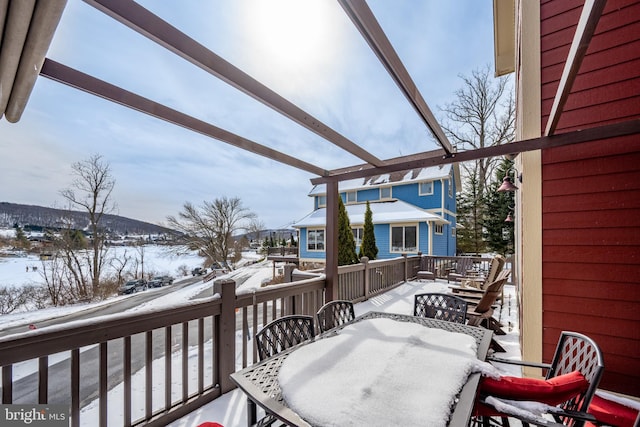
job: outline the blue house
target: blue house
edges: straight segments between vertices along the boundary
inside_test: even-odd
[[[364,216],[367,200],[370,205],[378,254],[378,259],[386,259],[420,252],[431,255],[454,256],[456,252],[456,191],[461,187],[458,165],[442,165],[340,182],[338,186],[339,192],[348,214],[358,252],[363,232]],[[315,185],[308,195],[314,200],[314,211],[293,225],[299,231],[299,257],[301,262],[323,262],[325,257],[326,198],[326,185]]]

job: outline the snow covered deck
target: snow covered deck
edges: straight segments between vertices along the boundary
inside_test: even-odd
[[[218,422],[226,427],[247,426],[246,397],[238,388],[223,395],[219,398],[169,425],[175,427],[193,427],[207,421]],[[413,314],[413,298],[416,293],[429,292],[447,292],[448,284],[443,280],[434,281],[411,281],[380,295],[355,305],[355,311],[356,317],[369,311],[379,311],[393,313]],[[508,285],[505,288],[504,302],[501,311],[495,315],[503,324],[506,335],[494,337],[506,350],[506,354],[501,354],[502,358],[520,359],[518,313],[514,286]],[[519,368],[511,367],[510,375],[520,375]],[[498,369],[504,369],[501,365]]]

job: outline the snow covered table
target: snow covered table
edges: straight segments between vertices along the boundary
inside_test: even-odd
[[[289,425],[307,426],[316,424],[327,425],[377,425],[369,417],[379,421],[378,425],[388,425],[384,418],[400,420],[411,425],[412,417],[417,416],[424,426],[425,416],[430,410],[451,426],[468,425],[480,376],[460,364],[477,364],[485,359],[492,335],[492,331],[460,324],[400,314],[369,312],[351,322],[231,375],[232,380],[247,394],[248,398]],[[446,406],[444,414],[438,415],[442,410],[443,398]],[[387,409],[378,411],[383,403]],[[295,410],[304,414],[305,420]],[[463,361],[453,363],[454,358]]]

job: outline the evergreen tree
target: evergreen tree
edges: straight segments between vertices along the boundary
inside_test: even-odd
[[[21,249],[25,249],[25,250],[29,249],[31,245],[30,242],[27,237],[22,228],[18,227],[16,227],[15,235],[16,243],[17,241],[16,246]]]
[[[290,246],[293,247],[297,247],[297,243],[293,235],[293,233],[290,238]]]
[[[80,230],[70,229],[62,231],[63,236],[66,243],[72,250],[82,250],[87,248],[88,244],[84,234]]]
[[[348,215],[341,197],[339,197],[338,235],[338,265],[345,265],[354,264],[359,262],[355,249],[355,242]]]
[[[514,164],[511,160],[504,159],[497,169],[494,178],[488,187],[489,190],[484,199],[484,205],[486,209],[482,222],[483,235],[490,251],[506,255],[513,252],[514,245],[514,222],[504,222],[508,215],[514,216],[513,210],[515,205],[513,192],[496,192],[505,176]]]
[[[463,227],[458,227],[456,231],[457,241],[457,249],[458,253],[477,254],[485,252],[486,248],[486,244],[483,240],[481,225],[484,209],[482,200],[479,196],[479,190],[478,179],[472,174],[468,179],[467,184],[457,201],[457,222]]]
[[[359,258],[365,256],[370,260],[376,259],[378,253],[378,249],[376,245],[375,239],[374,228],[372,218],[372,213],[369,202],[367,200],[364,219],[363,234],[359,252]]]

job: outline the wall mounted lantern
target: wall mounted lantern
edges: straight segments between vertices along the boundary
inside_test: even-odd
[[[511,169],[506,173],[501,186],[496,190],[499,192],[511,192],[515,191],[519,189],[513,182],[512,178],[509,176],[509,172],[513,172],[514,179],[517,175],[518,180],[521,184],[522,180],[522,174],[516,175],[517,171],[515,169]]]

